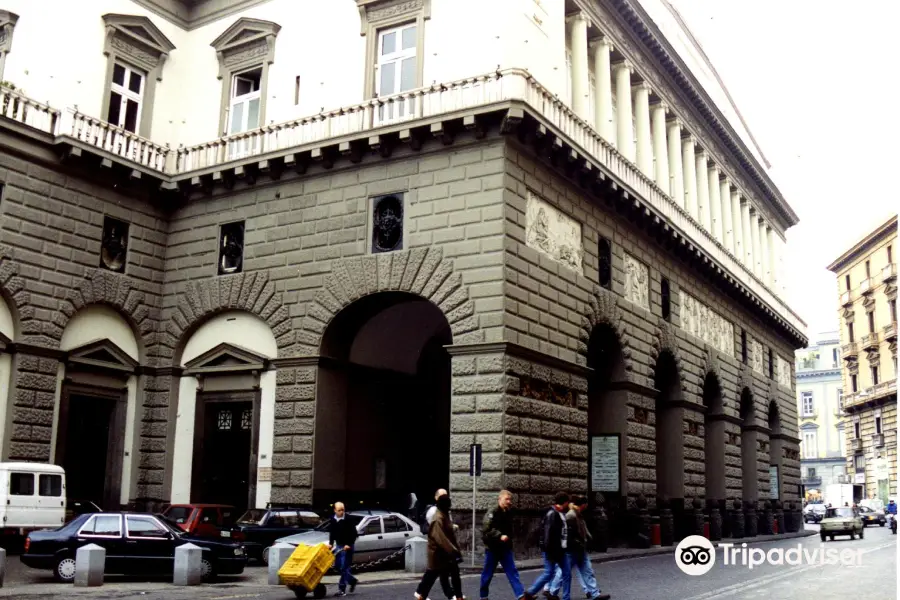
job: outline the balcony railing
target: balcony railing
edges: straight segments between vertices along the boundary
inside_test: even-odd
[[[873,332],[866,335],[862,336],[860,343],[862,349],[867,350],[873,348],[877,348],[879,340],[878,332]]]
[[[847,306],[852,305],[852,296],[849,290],[842,293],[840,297],[842,307],[843,306]]]
[[[862,294],[866,294],[871,293],[873,288],[872,283],[872,279],[867,277],[860,282],[859,291]]]
[[[889,342],[897,339],[897,323],[895,322],[888,325],[883,328],[882,334],[885,340]]]
[[[805,477],[801,478],[801,484],[807,487],[816,486],[820,486],[822,483],[822,476],[811,476],[809,477]]]
[[[18,92],[5,87],[0,87],[0,114],[9,119],[50,134],[56,134],[60,118],[60,111],[26,97]]]
[[[897,265],[892,263],[885,266],[882,270],[882,281],[887,282],[891,280],[896,279],[897,275]]]
[[[863,448],[863,440],[860,438],[852,438],[850,441],[851,451],[861,451]]]
[[[67,123],[61,125],[59,112],[9,91],[31,107],[16,119],[60,136],[71,138],[170,177],[182,177],[194,171],[228,165],[249,157],[277,153],[286,154],[290,149],[342,136],[347,136],[425,118],[451,114],[469,108],[516,101],[524,103],[548,121],[558,134],[609,170],[621,183],[650,204],[687,238],[753,291],[762,301],[798,330],[806,330],[803,321],[755,275],[668,195],[567,106],[559,97],[545,88],[524,69],[509,69],[447,83],[428,86],[284,123],[217,139],[209,142],[175,150],[78,112],[66,114]]]
[[[850,342],[841,346],[841,354],[842,358],[846,358],[856,356],[858,353],[858,347],[856,342]]]
[[[883,433],[877,433],[872,435],[872,443],[875,448],[880,448],[884,446],[885,442],[885,438]]]

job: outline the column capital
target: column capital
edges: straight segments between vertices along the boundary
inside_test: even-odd
[[[648,95],[652,93],[652,89],[649,83],[642,81],[632,86],[632,92],[641,91],[647,91]]]
[[[674,126],[678,127],[680,129],[684,129],[684,122],[678,117],[676,116],[667,120],[667,126],[671,127]]]
[[[685,130],[682,140],[684,144],[689,144],[694,147],[695,152],[697,145],[697,140],[695,136],[689,132]]]
[[[706,149],[699,145],[699,152],[695,151],[695,156],[698,160],[702,160],[708,163],[709,161],[709,154]]]
[[[589,49],[594,50],[604,48],[602,49],[607,49],[611,52],[615,49],[612,41],[609,37],[603,34],[589,41]]]
[[[656,110],[660,110],[660,109],[664,111],[664,114],[668,114],[670,110],[669,105],[664,102],[656,102],[658,103],[651,104],[651,109]]]
[[[629,74],[634,72],[634,68],[631,62],[626,60],[613,64],[614,71],[618,72],[622,70],[628,70]]]
[[[726,175],[724,171],[720,171],[720,183],[721,183],[728,186],[730,191],[732,184],[730,179],[728,175]]]
[[[574,13],[570,14],[565,17],[566,24],[578,21],[584,21],[589,29],[592,25],[592,22],[589,16],[583,11],[579,11]]]
[[[709,161],[712,163],[707,168],[711,171],[715,171],[717,175],[715,179],[719,179],[719,175],[721,172],[719,167],[718,164],[713,161]]]

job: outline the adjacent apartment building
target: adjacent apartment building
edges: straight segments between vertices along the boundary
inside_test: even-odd
[[[108,0],[101,2],[0,0],[0,63],[7,86],[0,88],[0,357],[0,437],[3,459],[59,462],[67,468],[70,494],[111,508],[191,501],[265,507],[266,503],[385,502],[406,510],[410,493],[428,499],[438,487],[469,491],[469,448],[480,443],[484,470],[477,482],[479,508],[490,507],[503,487],[534,517],[559,488],[605,502],[613,522],[630,528],[625,512],[662,498],[679,516],[696,499],[708,507],[744,499],[749,509],[798,498],[800,478],[793,356],[806,342],[805,325],[784,299],[785,232],[799,219],[768,175],[763,158],[702,51],[670,4],[659,0]]]
[[[846,455],[845,422],[843,415],[843,387],[841,371],[842,362],[839,331],[822,333],[815,344],[796,353],[796,374],[797,406],[801,444],[801,480],[804,496],[822,493],[829,484],[845,482],[846,471]]]
[[[898,219],[895,214],[835,260],[828,268],[836,274],[838,287],[843,389],[843,404],[847,446],[847,467],[851,482],[860,487],[859,491],[866,499],[874,496],[886,502],[897,494],[897,266],[896,260]]]

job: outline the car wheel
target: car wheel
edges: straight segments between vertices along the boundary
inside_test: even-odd
[[[69,583],[74,582],[76,569],[76,562],[74,557],[62,557],[57,562],[54,571],[54,577],[58,582]]]
[[[270,547],[266,547],[262,550],[260,558],[263,564],[267,566],[268,566],[269,562],[269,552],[271,549],[271,545]]]
[[[821,542],[826,542],[826,539],[827,537],[825,533],[820,533]]]
[[[202,581],[207,582],[214,581],[216,576],[215,569],[213,562],[210,558],[204,557],[201,560],[201,577]]]

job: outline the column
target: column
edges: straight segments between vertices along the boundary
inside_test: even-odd
[[[741,210],[743,232],[744,246],[745,251],[744,258],[744,264],[751,273],[755,273],[755,262],[754,239],[752,232],[750,211],[751,207],[748,199],[742,199]]]
[[[734,238],[734,255],[740,263],[744,264],[746,260],[746,251],[744,247],[743,225],[742,218],[740,196],[739,191],[729,191],[732,207],[732,226]]]
[[[774,232],[771,227],[767,227],[766,230],[768,241],[767,248],[768,246],[770,279],[770,284],[773,290],[777,292],[779,288],[779,275],[777,270],[778,260],[778,253],[777,240]]]
[[[572,60],[572,110],[585,121],[589,121],[589,113],[592,109],[589,105],[589,84],[588,42],[587,35],[590,22],[585,13],[579,12],[567,18],[570,27]]]
[[[695,162],[695,138],[690,134],[682,141],[683,165],[683,175],[685,182],[685,203],[686,209],[689,215],[699,222],[697,190],[698,190]]]
[[[769,268],[770,267],[769,258],[769,241],[767,235],[767,225],[764,219],[760,218],[759,223],[760,249],[760,277],[767,286],[771,286],[771,280]]]
[[[631,81],[632,65],[627,61],[617,64],[615,73],[616,79],[617,115],[617,148],[621,154],[631,161],[635,161],[635,147],[632,129],[632,112]]]
[[[787,279],[784,267],[784,259],[786,247],[786,240],[779,237],[776,240],[776,244],[778,248],[777,257],[778,289],[778,291],[781,297],[786,297],[787,293]]]
[[[668,191],[676,205],[685,208],[685,186],[682,157],[681,148],[681,134],[682,126],[680,120],[676,118],[668,123],[668,158],[670,174],[669,173],[670,185],[662,187]]]
[[[653,153],[655,160],[654,174],[657,185],[666,193],[671,195],[671,186],[669,178],[669,164],[668,149],[666,139],[667,130],[666,115],[668,109],[665,104],[660,102],[653,106],[651,113],[652,117],[651,122]]]
[[[605,36],[591,43],[594,54],[594,62],[596,86],[595,111],[595,122],[598,132],[606,141],[614,146],[616,145],[616,134],[612,108],[612,84],[610,60],[610,54],[613,46]]]
[[[653,155],[650,125],[650,115],[649,98],[651,90],[649,84],[642,82],[635,87],[634,94],[635,128],[637,140],[636,158],[639,169],[649,178],[653,178]]]
[[[701,148],[699,155],[697,155],[695,163],[697,180],[697,208],[699,215],[699,221],[706,231],[712,233],[709,191],[709,181],[708,156],[705,150]]]
[[[761,248],[760,243],[759,218],[758,213],[755,208],[751,207],[750,212],[750,220],[749,224],[752,236],[752,242],[753,246],[752,253],[753,258],[752,269],[757,278],[762,279],[761,266]]]
[[[709,204],[709,208],[711,231],[716,240],[724,244],[723,224],[721,206],[721,196],[720,173],[718,166],[714,163],[708,168]]]
[[[721,211],[723,223],[724,245],[728,251],[735,255],[735,239],[732,212],[732,200],[730,191],[731,187],[730,182],[727,177],[720,180]]]

